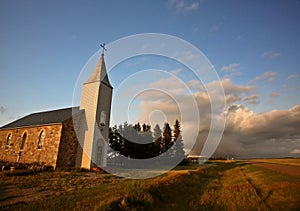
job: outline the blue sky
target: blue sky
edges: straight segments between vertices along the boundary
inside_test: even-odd
[[[0,5],[0,100],[0,126],[32,112],[72,106],[72,95],[77,78],[82,68],[87,61],[99,48],[100,43],[110,43],[123,37],[140,33],[162,33],[176,36],[189,42],[201,50],[214,66],[221,79],[229,79],[231,84],[255,87],[248,96],[252,101],[245,106],[257,114],[269,112],[273,110],[288,110],[299,103],[300,77],[300,40],[300,1],[263,0],[247,1],[230,0],[226,1],[206,0],[134,1],[21,1],[1,0]],[[109,77],[113,86],[117,86],[124,73],[120,72],[118,76]]]

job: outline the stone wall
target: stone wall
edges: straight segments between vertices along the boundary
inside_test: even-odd
[[[57,159],[61,137],[63,125],[59,123],[59,124],[36,126],[18,128],[10,129],[0,129],[0,160],[11,162],[30,163],[37,163],[52,166],[56,168]],[[40,149],[38,149],[38,143],[40,134],[44,129],[45,137]],[[23,150],[19,150],[24,133],[27,133],[27,136]],[[6,144],[7,138],[10,133],[12,135],[11,140],[9,145],[6,150]]]
[[[61,140],[59,148],[57,163],[57,168],[64,167],[75,167],[77,154],[78,142],[76,134],[74,130],[73,122],[72,117],[64,122],[63,123],[63,127],[61,136]]]

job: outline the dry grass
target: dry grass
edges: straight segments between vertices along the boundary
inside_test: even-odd
[[[253,159],[250,161],[256,162],[260,162],[271,163],[280,164],[296,166],[300,166],[300,158],[280,158],[276,159]]]
[[[238,166],[222,173],[221,178],[219,179],[212,180],[207,188],[200,198],[198,203],[199,209],[218,210],[267,210],[265,205],[257,194],[256,191],[243,173],[240,166]]]
[[[300,178],[290,176],[276,173],[276,172],[264,169],[251,165],[247,165],[243,167],[244,171],[252,185],[256,188],[258,194],[268,207],[272,210],[299,210],[300,206]]]
[[[0,200],[0,204],[10,199],[4,193],[12,186],[21,190],[29,190],[33,186],[38,189],[33,191],[36,195],[38,190],[42,193],[51,193],[51,194],[32,201],[15,204],[10,206],[2,207],[2,209],[41,210],[70,210],[74,209],[85,210],[204,210],[296,210],[300,208],[300,179],[293,177],[280,174],[251,165],[235,162],[231,163],[221,162],[202,166],[194,170],[186,169],[169,171],[169,173],[152,179],[140,180],[132,180],[122,179],[106,174],[63,172],[41,173],[29,176],[14,176],[7,178],[1,177]]]
[[[18,204],[29,204],[37,202],[43,200],[47,199],[56,198],[64,194],[75,192],[84,189],[88,189],[93,188],[102,184],[114,184],[118,182],[118,178],[104,174],[99,174],[91,172],[69,172],[59,171],[57,172],[41,172],[36,174],[30,175],[21,176],[1,173],[0,182],[0,208],[7,207],[11,205]]]

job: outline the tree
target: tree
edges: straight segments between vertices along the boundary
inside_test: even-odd
[[[174,126],[173,134],[174,140],[175,142],[181,135],[181,126],[179,120],[176,120]]]
[[[184,146],[181,133],[181,126],[179,120],[176,120],[175,123],[173,133],[173,138],[174,136],[173,143],[174,143],[173,150],[173,156],[177,159],[182,159],[182,161],[185,157]]]
[[[159,125],[157,123],[155,127],[154,126],[153,134],[154,142],[158,139],[162,137],[162,130],[161,130]]]
[[[118,130],[116,126],[110,128],[109,133],[109,138],[108,143],[112,150],[109,152],[109,156],[111,159],[118,160],[119,156],[122,155],[128,158],[141,159],[153,158],[162,154],[165,153],[161,160],[163,162],[167,162],[171,158],[176,158],[178,161],[184,159],[183,141],[182,139],[180,122],[176,120],[173,132],[169,124],[170,123],[165,123],[163,133],[158,124],[154,127],[152,134],[150,125],[143,124],[141,129],[140,123],[133,125],[126,122],[122,125],[119,125]]]
[[[125,144],[124,140],[120,134],[117,128],[117,126],[113,126],[115,127],[109,128],[109,134],[108,145],[109,145],[111,149],[108,153],[109,157],[111,157],[113,158],[118,156],[118,154],[122,154],[122,155],[126,156]],[[122,127],[120,124],[119,129],[119,130],[123,128]]]
[[[120,154],[128,158],[142,159],[155,157],[154,149],[154,145],[152,137],[152,133],[150,129],[146,132],[141,132],[143,131],[138,132],[137,130],[139,123],[135,124],[134,126],[125,122],[124,124],[119,126],[117,131],[116,127],[110,128],[109,133],[109,145],[113,151],[108,154],[112,155],[109,157],[115,158],[119,156]]]
[[[151,126],[150,125],[146,125],[145,122],[142,126],[143,132],[147,132],[151,130]]]
[[[159,125],[157,123],[153,130],[153,147],[152,152],[154,156],[159,156],[157,155],[161,154],[162,144],[162,130],[161,130]]]
[[[141,130],[141,127],[139,122],[132,127],[138,132],[142,131]]]
[[[172,131],[170,127],[169,123],[165,123],[164,127],[163,136],[162,152],[166,152],[173,144],[172,139]]]

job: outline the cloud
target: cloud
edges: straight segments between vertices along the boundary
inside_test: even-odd
[[[231,71],[229,72],[236,71],[237,71],[237,67],[238,67],[241,65],[237,63],[231,63],[233,64],[229,64],[228,66],[223,66],[221,69],[222,72],[227,71]]]
[[[237,63],[234,63],[230,64],[226,66],[221,67],[221,72],[223,72],[230,73],[224,76],[225,78],[229,78],[237,75],[241,75],[241,72],[238,67],[241,65]]]
[[[275,92],[270,92],[269,95],[269,97],[274,98],[279,97],[279,93]]]
[[[290,152],[292,154],[300,154],[300,149],[295,149]]]
[[[243,100],[246,104],[251,105],[259,104],[259,95],[255,94],[254,95],[248,96],[243,99]]]
[[[0,106],[0,113],[2,114],[7,110],[4,106]]]
[[[136,96],[139,98],[138,113],[135,121],[150,123],[156,122],[153,112],[158,110],[157,114],[164,114],[158,120],[162,127],[163,121],[167,121],[172,125],[177,118],[181,121],[185,147],[190,153],[199,155],[207,138],[210,128],[212,119],[217,119],[223,116],[226,116],[226,126],[220,143],[215,154],[221,156],[230,155],[236,157],[268,157],[289,156],[294,149],[300,149],[300,104],[286,110],[274,110],[262,113],[256,113],[246,106],[259,103],[259,95],[253,93],[257,88],[254,86],[234,84],[231,79],[225,78],[220,81],[213,81],[202,86],[201,84],[193,80],[187,82],[185,87],[175,83],[176,78],[171,77],[162,79],[150,84],[158,89],[168,86],[168,94],[160,94],[154,91],[150,91],[141,96]],[[216,113],[212,113],[211,106],[211,97],[205,90],[213,90],[220,82],[224,89],[227,108],[217,108]],[[198,109],[199,115],[195,113],[192,106],[193,102],[192,97]],[[221,101],[223,96],[213,91],[211,94],[216,95],[217,100]],[[274,76],[274,73],[268,74],[264,74],[265,78]],[[275,92],[269,95],[275,97],[279,94]],[[186,92],[192,87],[194,88],[194,92]],[[195,123],[200,116],[200,124]],[[198,135],[191,135],[196,131]],[[195,145],[193,145],[195,140],[197,140]],[[185,119],[181,118],[185,115]]]
[[[225,156],[230,155],[236,157],[273,157],[288,156],[292,152],[299,152],[294,149],[300,149],[300,133],[299,129],[300,125],[300,105],[297,105],[287,110],[275,110],[268,112],[257,114],[246,107],[241,105],[233,105],[228,108],[226,114],[227,118],[226,123],[226,127],[221,141],[215,154],[219,156]],[[199,132],[199,139],[196,146],[191,151],[192,154],[200,154],[203,144],[203,139],[205,140],[209,130],[203,130]]]
[[[287,79],[294,79],[299,77],[299,75],[297,74],[292,74],[288,76]]]
[[[183,69],[176,69],[171,71],[170,72],[170,73],[175,75],[179,74],[182,70]]]
[[[200,59],[199,56],[199,54],[194,53],[190,51],[183,51],[181,55],[181,58],[178,60],[183,63],[187,63],[195,60]]]
[[[228,105],[232,105],[234,103],[241,101],[242,98],[240,96],[232,95],[227,95],[226,98],[226,104]]]
[[[179,0],[169,0],[168,3],[170,7],[170,8],[174,8],[179,11],[184,11],[182,12],[190,11],[198,9],[200,5],[200,1],[195,1]]]
[[[255,90],[257,88],[254,86],[248,86],[233,84],[231,80],[227,78],[223,78],[221,82],[224,89],[226,95],[235,95],[235,96],[243,94],[247,94]],[[215,86],[213,85],[217,82],[210,82],[212,83],[205,85],[208,86]]]
[[[264,52],[262,55],[262,58],[268,59],[272,59],[281,55],[279,52],[275,51],[266,51],[268,52]]]
[[[187,86],[191,89],[195,89],[199,88],[201,84],[199,80],[191,80],[187,82]]]
[[[277,73],[278,72],[274,72],[270,71],[269,72],[265,72],[261,75],[256,77],[248,82],[251,83],[262,80],[266,80],[270,82],[274,81],[276,79]]]

